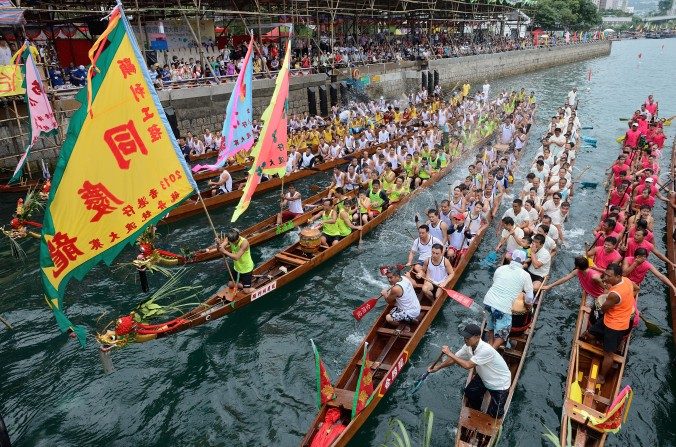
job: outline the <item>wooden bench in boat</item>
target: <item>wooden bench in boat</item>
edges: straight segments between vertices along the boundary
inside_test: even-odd
[[[354,397],[354,391],[347,390],[339,388],[334,388],[335,398],[327,403],[328,406],[339,408],[343,408],[347,410],[352,409]]]
[[[383,363],[379,363],[381,364],[377,365],[377,369],[385,371],[389,371],[391,369],[392,365],[393,364]],[[357,363],[358,367],[362,365],[362,361],[360,359]],[[368,362],[374,364],[376,363],[374,362]]]
[[[602,357],[604,353],[603,349],[599,346],[580,340],[577,341],[580,348],[591,352]],[[621,356],[613,352],[613,361],[620,363],[624,363],[625,359]]]
[[[286,263],[297,266],[301,266],[308,262],[308,260],[305,260],[299,257],[293,256],[286,253],[277,253],[273,256],[277,259],[283,263]]]
[[[397,332],[399,332],[395,329],[385,328],[377,328],[377,332],[382,335],[393,336],[397,336]],[[414,334],[414,330],[409,330],[411,331],[405,331],[407,332],[401,331],[398,335],[399,337],[406,338],[411,338]]]
[[[460,415],[459,427],[473,427],[472,429],[482,434],[493,437],[498,433],[500,419],[497,419],[487,414],[469,407],[463,406]]]

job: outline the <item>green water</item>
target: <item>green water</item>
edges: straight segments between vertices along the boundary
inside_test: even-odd
[[[315,415],[315,376],[309,338],[315,339],[333,379],[337,377],[377,315],[373,312],[356,325],[350,312],[367,297],[376,294],[383,282],[375,267],[404,260],[411,241],[406,230],[414,230],[413,215],[447,194],[449,184],[445,182],[418,197],[365,239],[363,252],[354,246],[291,285],[273,293],[229,317],[166,339],[113,352],[116,372],[104,376],[94,341],[83,350],[65,335],[60,335],[40,295],[36,249],[26,245],[28,259],[22,263],[9,258],[5,244],[0,249],[0,313],[16,326],[12,333],[0,327],[0,408],[16,446],[297,446]],[[537,135],[573,85],[579,85],[581,124],[595,126],[585,134],[599,140],[596,151],[579,153],[577,167],[592,166],[582,180],[599,182],[618,151],[614,139],[625,131],[618,117],[628,116],[651,92],[660,102],[662,115],[676,115],[676,84],[672,75],[676,62],[676,39],[615,42],[611,56],[492,82],[493,90],[524,87],[535,92],[540,103],[533,135]],[[578,286],[572,281],[547,295],[501,440],[502,446],[542,446],[543,424],[558,430],[565,376],[579,298]],[[351,443],[355,447],[380,445],[391,417],[397,417],[414,430],[425,406],[435,411],[434,447],[452,444],[466,371],[454,367],[432,376],[415,395],[408,390],[444,343],[457,348],[462,343],[456,328],[479,317],[454,303],[448,301],[389,393]],[[671,335],[649,336],[641,326],[632,341],[624,383],[632,385],[636,393],[628,421],[620,433],[609,437],[608,446],[676,446],[674,356]],[[81,283],[70,284],[66,309],[74,322],[87,325],[91,331],[130,308],[143,298],[132,272],[98,267]],[[578,191],[567,227],[567,247],[556,260],[551,274],[557,278],[570,270],[574,253],[580,250],[600,212],[605,195],[603,189]],[[168,249],[193,248],[212,240],[204,217],[171,224],[163,238]],[[666,289],[652,277],[643,282],[640,307],[664,328],[669,326]],[[192,269],[189,282],[204,286],[204,294],[215,291],[226,279],[220,262],[214,261]],[[491,275],[473,262],[457,289],[481,300]],[[242,221],[242,227],[270,214],[277,206],[271,195],[256,201]],[[291,234],[253,250],[257,262],[293,240]],[[663,250],[664,205],[660,202],[655,208],[657,245]],[[15,199],[1,196],[0,221],[7,222]],[[226,229],[230,208],[213,214],[218,226]],[[482,244],[475,261],[496,245],[493,233]],[[302,181],[300,190],[307,195],[309,185],[329,181],[325,176]],[[530,143],[523,161],[530,161],[537,145]],[[156,289],[163,279],[152,276],[150,285]],[[132,258],[133,250],[121,254],[120,261]],[[461,171],[449,175],[449,181],[462,177]],[[594,71],[591,83],[586,80],[588,69]],[[668,128],[671,143],[676,126]],[[663,263],[654,259],[655,266],[664,271]]]

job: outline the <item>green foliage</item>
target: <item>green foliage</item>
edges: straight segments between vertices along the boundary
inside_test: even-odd
[[[385,437],[385,441],[380,447],[412,447],[411,439],[407,430],[403,423],[398,419],[394,418],[389,422],[389,430]],[[427,408],[425,408],[419,429],[421,440],[420,447],[430,447],[433,428],[434,413]]]
[[[567,422],[568,427],[567,434],[566,445],[562,445],[557,435],[551,431],[548,427],[544,426],[546,432],[541,435],[555,447],[572,447],[572,428],[571,419],[568,417]]]
[[[180,280],[189,270],[183,269],[174,275],[162,286],[146,301],[138,305],[133,312],[135,321],[145,323],[149,322],[156,318],[163,317],[170,314],[180,313],[184,307],[193,307],[197,304],[188,302],[197,296],[197,292],[202,288],[198,286],[186,286],[176,287]],[[189,294],[183,298],[168,303],[158,304],[161,301],[166,301],[171,297],[178,294]]]
[[[673,4],[673,0],[660,0],[658,3],[658,10],[659,14],[666,14],[671,8]]]
[[[556,30],[567,29],[575,31],[583,31],[601,25],[602,21],[601,16],[596,7],[590,0],[537,0],[537,5],[535,9],[534,20],[535,24],[540,27],[547,30]]]

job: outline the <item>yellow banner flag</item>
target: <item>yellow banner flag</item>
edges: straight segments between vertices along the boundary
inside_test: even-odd
[[[0,65],[0,97],[3,97],[19,95],[24,95],[26,91],[23,85],[23,74],[20,65],[16,61],[19,57],[25,48],[23,45],[13,56],[10,61],[10,64],[6,65]]]
[[[108,28],[90,51],[92,66],[89,71],[88,87],[77,95],[81,106],[71,119],[66,139],[60,153],[45,214],[40,256],[44,289],[55,312],[61,308],[60,300],[71,277],[81,279],[97,262],[104,261],[109,264],[127,243],[132,243],[143,230],[163,217],[197,188],[171,131],[128,23],[119,5],[111,14]]]

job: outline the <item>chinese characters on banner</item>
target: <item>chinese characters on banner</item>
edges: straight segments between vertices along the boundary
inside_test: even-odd
[[[286,110],[289,88],[289,68],[290,46],[291,40],[288,40],[283,64],[276,80],[276,85],[270,103],[261,116],[261,120],[264,124],[258,139],[251,153],[254,159],[243,193],[232,217],[231,222],[235,222],[238,218],[248,207],[254,192],[260,182],[263,175],[277,175],[281,177],[285,174],[288,156],[287,151],[287,121]]]
[[[12,57],[8,65],[0,65],[0,97],[23,95],[25,92],[25,88],[23,87],[21,67],[15,62],[24,49],[22,46]]]
[[[106,35],[109,43],[97,60],[106,61],[97,67],[99,71],[91,80],[92,93],[91,108],[87,105],[87,90],[83,89],[77,98],[82,105],[72,118],[54,177],[52,195],[46,207],[41,256],[43,284],[49,299],[61,298],[71,276],[81,279],[94,264],[102,260],[109,264],[126,244],[134,241],[138,233],[193,193],[196,186],[174,139],[144,66],[140,63],[138,50],[120,8],[120,14],[113,14]]]
[[[30,124],[30,133],[28,145],[19,161],[11,178],[9,183],[13,183],[20,180],[23,174],[23,167],[29,153],[34,143],[43,135],[48,135],[57,129],[58,125],[50,103],[44,88],[43,83],[31,52],[27,41],[22,48],[25,61],[25,96],[28,107],[28,113]]]

